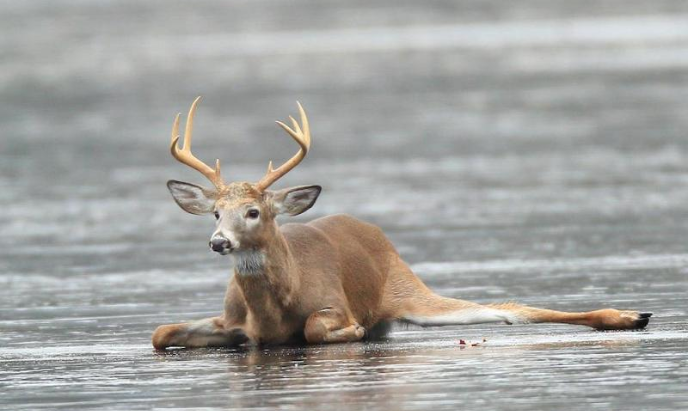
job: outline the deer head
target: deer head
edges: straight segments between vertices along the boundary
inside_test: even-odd
[[[275,170],[269,162],[267,174],[257,183],[241,182],[225,183],[221,176],[220,161],[216,159],[215,168],[211,167],[196,158],[191,151],[193,120],[200,96],[193,103],[188,113],[182,149],[178,147],[180,113],[174,120],[171,136],[171,154],[178,161],[200,172],[213,183],[214,188],[207,188],[184,182],[173,180],[168,181],[167,186],[176,202],[184,211],[197,215],[214,214],[217,224],[209,243],[212,250],[224,255],[237,251],[261,250],[277,234],[276,216],[282,214],[294,216],[304,212],[313,206],[321,190],[320,185],[300,186],[274,191],[268,189],[271,185],[298,165],[305,157],[308,152],[311,141],[308,119],[301,105],[297,102],[300,115],[301,125],[291,116],[292,128],[277,120],[277,124],[283,129],[299,144],[300,148],[296,155]]]

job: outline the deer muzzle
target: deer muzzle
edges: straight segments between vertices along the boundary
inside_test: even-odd
[[[224,237],[219,235],[214,235],[211,239],[209,243],[209,247],[214,251],[224,255],[229,253],[231,251],[232,247],[231,241]]]

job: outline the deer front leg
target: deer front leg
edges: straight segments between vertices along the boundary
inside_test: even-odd
[[[329,343],[359,341],[365,336],[365,329],[345,314],[343,310],[336,309],[331,307],[326,307],[310,315],[306,322],[304,333],[306,339],[308,343]]]
[[[154,348],[158,350],[163,350],[169,347],[199,348],[204,347],[221,347],[238,346],[249,340],[242,328],[229,326],[222,317],[213,317],[188,323],[172,324],[159,326],[153,334],[152,341]]]

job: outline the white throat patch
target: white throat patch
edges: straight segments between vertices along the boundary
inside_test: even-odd
[[[236,251],[231,254],[234,259],[234,268],[238,275],[254,275],[261,274],[264,270],[265,257],[263,253],[258,251]]]

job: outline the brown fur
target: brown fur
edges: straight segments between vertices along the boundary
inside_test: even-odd
[[[153,335],[153,345],[159,349],[175,346],[191,347],[241,344],[248,341],[258,344],[279,344],[306,340],[310,343],[354,341],[362,339],[365,331],[384,321],[404,320],[410,315],[436,316],[451,312],[492,308],[512,314],[523,322],[554,322],[584,325],[599,329],[636,329],[642,322],[637,312],[608,309],[584,313],[567,313],[529,307],[511,303],[483,306],[470,302],[441,297],[429,290],[401,259],[379,228],[345,215],[336,215],[318,219],[307,224],[286,224],[280,229],[274,226],[273,237],[265,239],[264,250],[267,256],[267,264],[262,275],[242,275],[235,273],[228,286],[223,316],[195,323],[160,326]],[[208,326],[199,326],[204,321]]]
[[[364,338],[367,329],[376,332],[387,330],[390,322],[397,320],[426,325],[469,324],[489,322],[552,322],[584,325],[598,329],[623,329],[642,328],[648,323],[650,314],[608,309],[584,313],[567,313],[524,306],[512,303],[485,305],[438,296],[428,289],[401,259],[393,246],[379,228],[345,215],[324,217],[306,224],[288,224],[278,228],[274,218],[279,214],[297,215],[312,207],[320,192],[320,186],[303,186],[274,192],[266,189],[303,160],[309,149],[311,140],[309,124],[304,110],[299,103],[301,125],[291,117],[293,128],[277,122],[300,146],[298,153],[276,170],[270,162],[266,176],[255,184],[240,182],[225,184],[220,175],[219,159],[214,169],[195,158],[191,152],[191,134],[193,118],[200,96],[193,103],[188,116],[183,148],[178,148],[179,115],[173,124],[170,149],[175,158],[200,172],[214,184],[214,190],[174,180],[168,181],[168,187],[178,205],[191,214],[216,213],[218,225],[210,244],[217,252],[234,254],[244,265],[237,268],[227,287],[223,315],[190,323],[165,325],[156,328],[152,340],[155,349],[164,349],[171,346],[193,347],[230,346],[251,342],[257,344],[279,344],[304,340],[310,343],[355,341]]]

